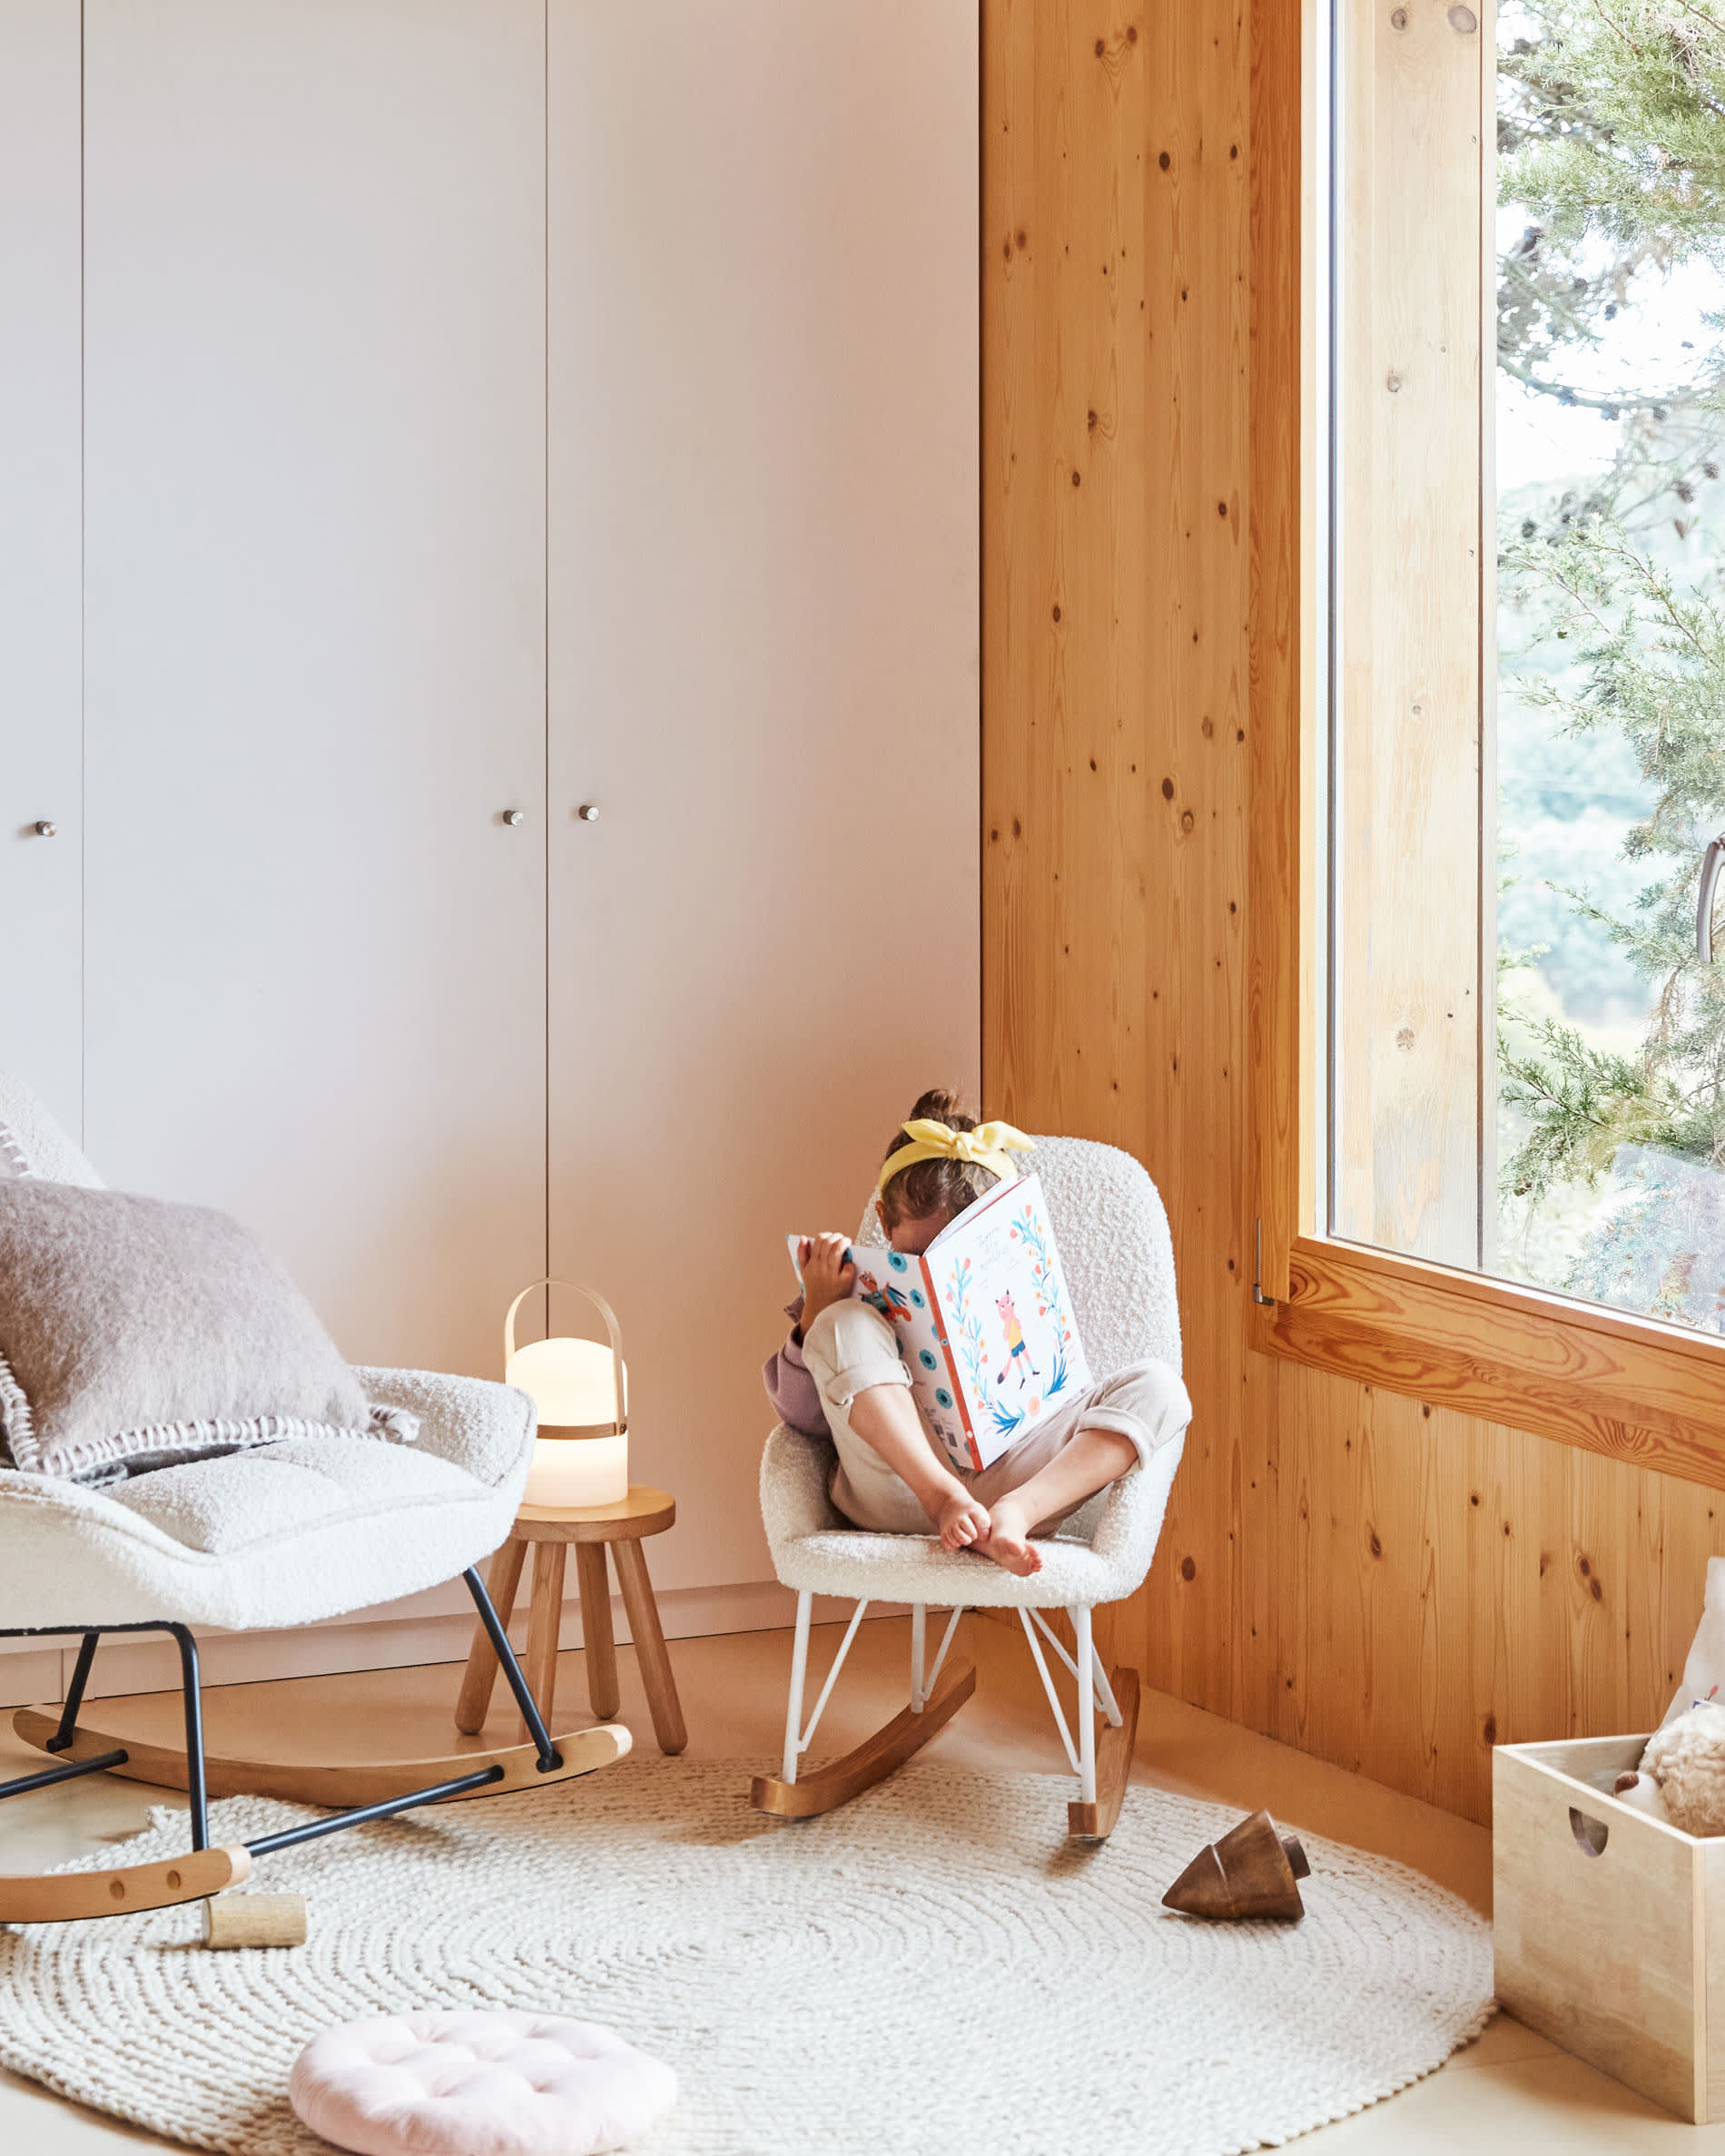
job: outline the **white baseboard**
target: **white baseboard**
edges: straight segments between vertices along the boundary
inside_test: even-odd
[[[287,1631],[197,1631],[203,1683],[212,1686],[465,1660],[475,1621],[470,1600],[459,1580],[400,1602]],[[775,1580],[663,1591],[656,1596],[664,1631],[672,1639],[791,1627],[796,1597]],[[91,1698],[179,1688],[178,1650],[163,1635],[112,1635],[104,1639],[88,1691]],[[78,1646],[74,1637],[59,1646],[28,1639],[0,1641],[0,1706],[33,1704],[62,1698]],[[578,1603],[572,1598],[565,1602],[560,1644],[567,1650],[583,1645]],[[837,1598],[815,1598],[816,1622],[846,1619],[853,1605]],[[525,1641],[527,1596],[523,1592],[509,1632],[518,1647]],[[613,1626],[618,1641],[631,1637],[621,1598],[613,1598]],[[893,1605],[872,1607],[871,1617],[894,1615]]]
[[[42,1646],[40,1642],[21,1641],[6,1643],[17,1650],[8,1654],[0,1664],[0,1703],[10,1706],[53,1700],[64,1698],[67,1664],[57,1648]]]

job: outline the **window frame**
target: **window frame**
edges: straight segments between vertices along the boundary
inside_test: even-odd
[[[1499,1279],[1346,1241],[1319,1228],[1319,1113],[1328,1113],[1321,1037],[1329,868],[1321,794],[1328,691],[1310,657],[1326,650],[1330,416],[1323,408],[1329,212],[1329,6],[1322,0],[1261,0],[1254,11],[1251,337],[1251,705],[1248,817],[1248,1050],[1252,1073],[1252,1197],[1244,1225],[1249,1345],[1258,1351],[1714,1487],[1725,1489],[1725,1340]],[[1484,324],[1482,397],[1496,302],[1492,192],[1483,187],[1480,288]],[[1494,599],[1494,489],[1481,487],[1481,620]],[[1495,133],[1495,68],[1481,65],[1481,144]],[[1482,39],[1495,50],[1495,6],[1477,3]]]

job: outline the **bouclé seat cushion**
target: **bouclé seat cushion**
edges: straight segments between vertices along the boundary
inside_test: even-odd
[[[357,1373],[369,1396],[419,1417],[419,1438],[410,1449],[352,1437],[283,1440],[232,1455],[182,1463],[104,1487],[0,1471],[0,1508],[5,1513],[4,1561],[0,1561],[0,1624],[96,1627],[170,1619],[231,1629],[308,1624],[439,1586],[498,1546],[509,1534],[532,1458],[535,1417],[531,1400],[512,1387],[452,1374],[371,1369]]]
[[[236,1222],[216,1211],[117,1192],[30,1179],[0,1180],[0,1465],[43,1477],[96,1482],[284,1439],[334,1435],[412,1440],[416,1418],[398,1408],[374,1406],[288,1274]]]
[[[429,2012],[358,2021],[324,2031],[298,2056],[291,2075],[290,2098],[294,2112],[315,2134],[360,2156],[599,2156],[643,2139],[676,2101],[673,2070],[596,2023],[525,2012]]]

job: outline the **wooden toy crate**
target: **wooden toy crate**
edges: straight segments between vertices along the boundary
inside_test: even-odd
[[[1685,2120],[1701,2123],[1725,2119],[1725,1837],[1697,1839],[1622,1804],[1610,1792],[1618,1772],[1638,1766],[1644,1736],[1499,1747],[1493,1753],[1493,1860],[1496,1992],[1503,2005],[1530,2027]]]

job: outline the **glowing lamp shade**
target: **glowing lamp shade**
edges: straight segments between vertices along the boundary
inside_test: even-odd
[[[587,1431],[602,1424],[608,1432],[625,1421],[616,1398],[613,1354],[609,1345],[584,1338],[555,1337],[522,1345],[508,1359],[505,1382],[527,1392],[536,1402],[540,1426]]]
[[[620,1503],[628,1494],[626,1367],[622,1359],[620,1330],[611,1307],[592,1290],[547,1279],[523,1290],[509,1308],[505,1327],[505,1382],[527,1393],[536,1403],[539,1429],[524,1498],[527,1504],[577,1509]],[[601,1311],[610,1336],[608,1344],[580,1337],[554,1336],[516,1347],[513,1323],[521,1301],[537,1286],[570,1285]]]

